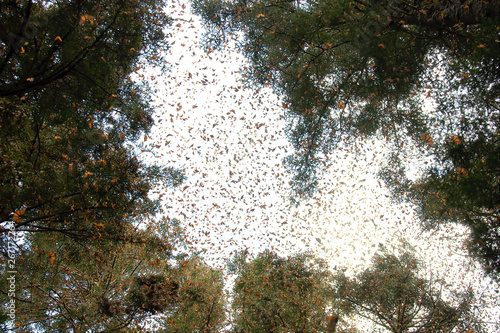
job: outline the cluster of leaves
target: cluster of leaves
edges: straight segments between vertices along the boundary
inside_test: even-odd
[[[179,271],[181,272],[179,280],[180,285],[179,292],[179,301],[177,305],[175,314],[165,319],[164,326],[164,332],[220,332],[224,326],[226,318],[226,303],[223,292],[224,286],[222,271],[213,269],[209,267],[198,258],[194,258],[180,262]]]
[[[234,294],[233,306],[234,316],[234,332],[326,332],[325,318],[328,305],[326,293],[329,283],[329,273],[326,263],[316,259],[309,255],[296,255],[289,258],[282,258],[271,252],[263,252],[250,262],[246,262],[246,257],[243,252],[233,260],[234,271],[238,274],[233,290]]]
[[[128,145],[150,129],[152,122],[152,109],[149,104],[147,88],[130,80],[140,57],[155,57],[166,41],[162,29],[169,21],[161,9],[163,2],[145,1],[138,6],[134,1],[121,1],[110,3],[99,1],[76,1],[60,2],[56,5],[30,1],[26,2],[8,1],[2,3],[1,12],[0,95],[1,127],[1,194],[0,214],[2,223],[14,221],[19,232],[55,231],[76,237],[120,237],[120,227],[130,222],[129,216],[152,212],[155,204],[146,197],[152,182],[170,174],[158,168],[148,168],[140,162]]]
[[[369,136],[374,136],[394,143],[393,150],[397,157],[405,150],[400,148],[413,141],[423,154],[435,157],[437,173],[432,169],[414,186],[406,186],[399,194],[427,192],[410,197],[425,211],[422,220],[442,218],[441,209],[427,209],[435,192],[441,198],[451,196],[456,200],[443,201],[444,209],[472,228],[472,253],[484,262],[498,261],[499,175],[498,134],[500,90],[500,54],[499,50],[500,8],[498,1],[412,1],[330,0],[298,1],[279,0],[247,1],[194,0],[194,9],[203,19],[207,28],[206,43],[209,48],[221,47],[230,40],[237,40],[250,64],[244,71],[251,84],[271,86],[283,99],[289,125],[287,134],[296,151],[285,161],[293,175],[292,198],[298,201],[311,195],[317,187],[321,167],[329,152],[348,140]],[[396,175],[392,170],[400,170],[400,160],[396,158],[385,171],[387,179],[396,189],[407,183],[405,171]],[[459,164],[453,146],[448,141],[460,141],[464,148]],[[481,186],[472,185],[475,169],[487,179]],[[423,107],[424,96],[433,99],[435,106],[431,112]],[[500,267],[496,262],[484,267],[498,277]],[[480,195],[486,191],[491,199],[481,200]],[[464,153],[477,149],[482,152],[477,155]],[[462,180],[449,176],[458,173]],[[464,186],[456,187],[455,181],[462,182]],[[447,186],[436,186],[436,181]]]
[[[214,271],[196,257],[189,258],[185,255],[173,255],[178,250],[172,240],[165,241],[159,234],[152,236],[151,231],[130,230],[135,237],[133,241],[119,243],[103,240],[98,243],[78,242],[61,234],[44,233],[32,241],[31,246],[21,252],[17,263],[16,292],[16,323],[18,332],[47,331],[63,332],[72,331],[120,331],[129,332],[146,331],[158,327],[154,331],[164,331],[192,332],[191,328],[198,327],[202,331],[218,331],[224,319],[223,287],[220,271]]]
[[[376,327],[395,333],[404,332],[482,332],[483,328],[471,306],[474,296],[471,292],[457,293],[445,299],[444,293],[452,294],[452,290],[447,290],[443,282],[430,280],[423,277],[424,268],[416,258],[412,248],[406,245],[401,247],[399,255],[389,253],[383,248],[373,257],[371,266],[354,277],[349,277],[342,271],[338,271],[334,274],[326,268],[326,264],[310,255],[300,254],[285,258],[267,250],[249,262],[246,252],[240,252],[232,261],[230,267],[232,272],[237,274],[233,290],[233,328],[235,332],[333,332],[327,325],[333,318],[340,318],[339,326],[345,331],[357,332],[359,328],[359,318],[369,319]]]
[[[423,267],[410,249],[406,246],[398,257],[382,248],[373,258],[371,267],[352,278],[348,277],[342,272],[337,276],[335,295],[340,301],[340,306],[343,313],[349,314],[353,313],[369,320],[391,332],[414,332],[461,331],[481,332],[481,326],[477,325],[472,313],[470,303],[473,298],[471,293],[454,294],[450,301],[445,301],[443,294],[445,290],[443,280],[432,281],[421,277]]]

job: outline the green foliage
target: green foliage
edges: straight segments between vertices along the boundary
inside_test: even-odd
[[[102,237],[121,238],[121,230],[129,215],[138,215],[147,211],[154,212],[155,205],[147,196],[152,181],[160,176],[163,171],[157,167],[147,168],[125,146],[125,140],[115,133],[108,133],[97,125],[81,129],[65,124],[46,124],[40,127],[32,122],[31,116],[36,112],[34,107],[29,108],[2,101],[0,107],[3,111],[12,115],[3,121],[0,150],[3,157],[0,165],[2,186],[0,192],[1,203],[0,208],[2,223],[14,222],[18,231],[36,232],[43,231],[60,232],[75,238],[79,237],[92,238],[98,236]]]
[[[65,332],[70,331],[99,330],[119,330],[129,326],[140,324],[147,314],[141,310],[143,304],[139,304],[134,307],[126,299],[127,291],[132,287],[139,274],[144,274],[150,266],[161,272],[161,266],[153,266],[169,257],[168,244],[162,240],[163,246],[159,246],[158,240],[129,229],[130,235],[139,236],[126,243],[122,242],[118,243],[103,239],[94,242],[76,241],[60,233],[35,233],[28,236],[25,244],[18,249],[19,256],[16,261],[16,324],[19,332],[45,331]],[[2,295],[3,304],[7,295]]]
[[[368,319],[391,332],[447,332],[458,331],[463,332],[471,329],[475,332],[481,332],[480,325],[475,322],[470,305],[473,295],[469,292],[462,294],[452,294],[451,300],[445,299],[443,295],[443,282],[428,280],[422,277],[422,265],[416,258],[411,249],[406,246],[401,248],[401,252],[398,256],[388,253],[383,249],[373,257],[371,266],[351,279],[342,273],[336,277],[336,288],[335,297],[340,300],[340,306],[346,314],[354,314]]]
[[[324,262],[316,259],[309,255],[296,255],[289,258],[282,258],[271,252],[263,252],[251,261],[239,266],[238,273],[233,290],[234,332],[284,332],[288,331],[303,332],[324,332],[326,328],[325,318],[328,304],[326,296],[330,275]]]
[[[159,0],[133,1],[78,1],[2,1],[0,8],[0,248],[2,255],[2,274],[13,269],[17,270],[15,298],[8,296],[6,286],[2,286],[1,302],[4,306],[13,298],[16,302],[16,322],[20,331],[123,331],[133,327],[138,331],[146,318],[171,309],[171,302],[162,303],[173,291],[168,285],[173,277],[169,264],[178,241],[176,227],[162,226],[172,232],[161,237],[154,233],[153,217],[160,205],[147,195],[159,181],[175,187],[185,179],[181,170],[148,165],[140,160],[134,146],[139,137],[148,133],[153,123],[150,91],[148,87],[133,80],[144,62],[163,66],[161,54],[168,47],[163,30],[171,21],[163,12],[166,2]]]
[[[119,243],[101,239],[99,243],[77,242],[61,234],[39,233],[29,236],[29,242],[20,249],[17,261],[16,292],[16,322],[19,332],[46,331],[55,332],[80,331],[142,331],[147,328],[146,322],[156,315],[155,325],[168,331],[192,332],[191,327],[207,328],[211,331],[217,331],[224,318],[224,308],[221,272],[209,269],[199,258],[176,260],[173,251],[177,245],[174,239],[166,239],[150,231],[129,230],[131,239],[126,243]],[[2,303],[7,298],[2,294]]]
[[[442,161],[441,168],[433,168],[413,185],[412,198],[419,205],[421,215],[427,227],[434,227],[442,223],[453,221],[460,221],[471,228],[470,243],[471,253],[481,261],[487,272],[494,272],[493,276],[497,276],[500,271],[500,250],[498,246],[500,242],[499,226],[500,192],[500,144],[499,137],[485,137],[480,133],[476,137],[470,138],[458,137],[448,140],[442,152]]]
[[[133,71],[139,56],[143,56],[154,62],[167,45],[161,28],[169,22],[162,10],[163,1],[150,0],[141,2],[121,0],[112,2],[92,1],[62,1],[47,4],[40,1],[3,1],[1,7],[1,29],[0,37],[2,52],[0,56],[0,72],[2,79],[0,90],[0,96],[23,95],[28,92],[56,84],[63,89],[58,96],[52,95],[62,100],[65,91],[76,89],[75,94],[86,94],[89,98],[74,100],[78,104],[85,103],[102,102],[116,92],[108,89],[109,85],[123,85],[122,80]],[[91,98],[100,96],[100,101]]]
[[[177,305],[176,312],[164,321],[164,331],[186,333],[195,331],[198,332],[218,332],[222,331],[225,321],[225,301],[223,289],[224,283],[222,272],[209,267],[198,258],[194,258],[189,260],[181,261],[179,267],[179,276],[180,288],[178,292],[179,301]]]
[[[129,1],[65,1],[53,3],[6,1],[1,4],[0,63],[0,87],[1,137],[0,150],[2,158],[1,169],[0,215],[2,223],[16,222],[16,229],[29,232],[50,231],[62,232],[73,237],[98,237],[106,236],[120,238],[123,221],[127,216],[154,213],[155,205],[147,196],[152,183],[161,177],[174,185],[183,180],[177,170],[145,166],[127,146],[141,134],[147,133],[153,122],[148,88],[137,84],[130,80],[141,58],[159,59],[159,53],[167,47],[162,29],[170,21],[162,11],[163,1],[144,1],[139,4]],[[95,224],[104,225],[100,232]]]

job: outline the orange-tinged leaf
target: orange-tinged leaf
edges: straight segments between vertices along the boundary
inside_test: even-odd
[[[60,36],[56,36],[58,37],[54,37],[56,38],[53,40],[58,41],[62,42],[62,38]]]
[[[381,43],[382,44],[378,44],[379,47],[384,48],[385,48],[385,45]]]

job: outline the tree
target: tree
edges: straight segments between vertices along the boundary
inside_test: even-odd
[[[0,151],[2,155],[1,171],[0,214],[2,233],[6,232],[5,224],[13,223],[17,231],[34,232],[47,231],[62,232],[75,237],[90,237],[107,234],[119,237],[122,217],[154,210],[154,203],[146,196],[153,181],[170,178],[172,183],[178,183],[183,177],[173,169],[147,168],[128,145],[141,134],[147,134],[152,122],[148,91],[130,79],[141,57],[154,57],[166,46],[162,27],[169,22],[161,9],[163,1],[145,1],[138,5],[130,1],[107,2],[97,1],[64,1],[56,3],[6,1],[1,6],[0,46],[0,85],[1,136]],[[100,233],[96,232],[96,224],[106,223]]]
[[[267,251],[260,254],[252,261],[248,262],[244,251],[234,258],[232,264],[232,272],[238,273],[233,290],[234,332],[326,332],[327,324],[326,320],[328,303],[326,296],[326,292],[330,275],[324,262],[316,259],[309,255],[300,254],[285,258],[280,257],[274,253]]]
[[[156,0],[138,1],[60,1],[56,3],[48,3],[30,0],[22,2],[14,1],[2,1],[1,14],[0,39],[2,52],[0,58],[0,73],[1,79],[0,96],[22,96],[31,91],[39,92],[55,84],[62,88],[60,96],[52,96],[62,100],[65,92],[74,91],[67,99],[78,93],[89,96],[85,102],[89,103],[96,102],[104,103],[107,98],[116,93],[115,89],[107,90],[111,86],[115,88],[123,85],[123,81],[135,68],[139,56],[148,57],[148,61],[159,64],[161,51],[167,46],[164,34],[161,28],[170,22],[163,11],[165,2]],[[98,97],[103,96],[102,101],[93,100],[90,96]],[[78,103],[83,103],[82,99],[78,99]]]
[[[90,242],[71,238],[62,233],[33,233],[27,236],[24,243],[17,248],[16,269],[16,317],[14,323],[19,331],[77,331],[88,330],[119,329],[140,323],[147,313],[142,311],[142,304],[126,302],[126,297],[135,279],[155,268],[154,263],[167,260],[171,256],[172,250],[171,244],[160,239],[135,230],[128,230],[128,234],[134,237],[134,241],[118,242],[103,238]],[[2,287],[2,303],[8,302],[7,295]]]
[[[460,294],[447,291],[444,287],[444,282],[437,280],[432,281],[422,277],[422,265],[416,258],[411,249],[406,246],[398,256],[389,253],[383,248],[373,257],[371,266],[351,279],[342,272],[336,277],[335,296],[340,301],[340,305],[343,311],[348,314],[353,314],[369,320],[390,332],[482,332],[481,327],[474,316],[470,303],[474,296],[469,292]],[[445,292],[451,295],[451,300],[444,297]]]
[[[225,314],[226,310],[225,306],[224,283],[222,271],[211,268],[204,263],[200,258],[195,257],[179,262],[179,281],[180,285],[179,294],[179,301],[177,305],[176,312],[171,316],[165,319],[163,326],[165,332],[173,332],[188,333],[193,331],[206,333],[213,332],[222,332],[226,318]]]
[[[175,186],[183,181],[183,172],[174,169],[147,165],[140,159],[137,138],[148,134],[153,122],[152,118],[151,93],[147,86],[133,79],[144,62],[161,65],[163,51],[168,47],[163,30],[170,21],[163,11],[166,4],[160,0],[132,1],[63,1],[54,2],[40,1],[2,1],[0,8],[0,245],[2,263],[1,272],[17,271],[15,288],[12,292],[6,285],[0,289],[2,306],[15,300],[20,328],[25,331],[40,330],[68,331],[125,329],[131,325],[138,325],[148,316],[167,309],[138,297],[149,284],[158,286],[152,294],[162,298],[169,296],[169,276],[144,263],[145,256],[129,257],[129,253],[154,252],[157,260],[169,258],[172,244],[167,240],[149,235],[141,227],[147,227],[160,206],[147,195],[159,181]]]
[[[443,223],[458,222],[468,226],[471,231],[468,242],[469,252],[481,263],[486,272],[498,280],[500,269],[500,220],[499,209],[500,187],[499,177],[500,173],[500,142],[498,137],[486,135],[481,130],[469,135],[453,136],[440,147],[435,147],[436,163],[423,176],[413,182],[406,179],[404,168],[396,172],[382,171],[381,175],[392,188],[394,195],[401,199],[408,199],[417,205],[417,210],[426,229],[437,228]],[[391,164],[398,165],[398,161]]]
[[[500,54],[499,49],[500,1],[379,1],[363,0],[357,1],[335,0],[296,1],[282,0],[244,1],[194,0],[194,9],[203,19],[207,28],[206,41],[209,48],[219,47],[232,38],[237,40],[249,63],[243,72],[250,84],[269,85],[282,97],[289,124],[287,133],[296,152],[285,160],[293,175],[292,196],[297,201],[312,194],[318,183],[321,167],[331,151],[346,141],[368,136],[375,136],[390,142],[396,155],[403,153],[410,143],[416,144],[422,154],[437,158],[438,173],[429,172],[428,176],[445,182],[447,174],[470,170],[454,162],[449,142],[458,140],[470,148],[482,144],[482,151],[486,149],[489,161],[481,167],[482,159],[463,153],[460,164],[477,166],[489,181],[473,191],[463,191],[455,198],[471,211],[463,222],[467,225],[480,224],[486,231],[475,240],[473,248],[481,248],[473,254],[485,259],[499,247],[494,235],[498,224],[500,202],[498,194],[495,200],[480,201],[477,194],[486,190],[494,195],[498,193],[498,168],[489,166],[499,165],[498,140],[500,89]],[[418,205],[425,206],[432,193],[418,196]],[[426,98],[433,100],[435,107],[429,111],[423,106]],[[388,166],[385,171],[399,169],[400,164]],[[455,196],[441,187],[442,196]],[[496,244],[483,248],[477,244],[480,238],[482,244]],[[490,214],[490,218],[472,218],[484,214]],[[490,268],[498,275],[498,264]],[[421,191],[434,186],[418,186]],[[406,192],[418,189],[409,187]]]
[[[144,231],[130,230],[136,237],[134,242],[113,242],[102,238],[99,244],[82,242],[78,244],[72,239],[61,234],[40,233],[30,236],[30,246],[25,246],[18,261],[18,272],[16,280],[16,324],[18,332],[47,331],[56,332],[79,331],[159,331],[163,329],[167,331],[191,332],[193,327],[199,327],[202,332],[217,331],[224,318],[224,303],[220,271],[212,270],[198,257],[189,258],[182,250],[183,237],[177,221],[164,221],[161,229]],[[169,229],[168,238],[161,232]],[[2,295],[3,302],[6,295]]]

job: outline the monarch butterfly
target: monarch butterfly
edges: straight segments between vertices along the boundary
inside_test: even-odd
[[[336,327],[339,317],[335,314],[331,316],[328,316],[326,320],[327,322],[327,332],[330,333],[334,333],[336,328]]]

